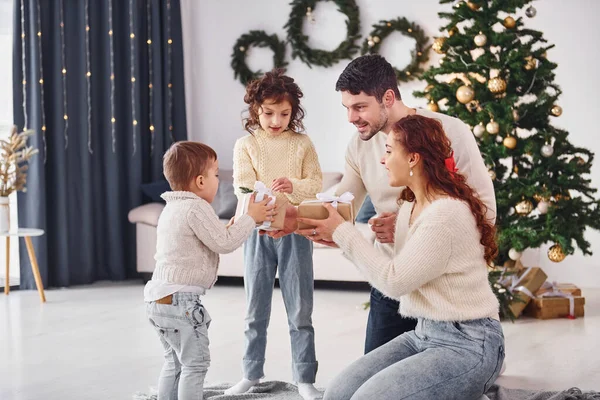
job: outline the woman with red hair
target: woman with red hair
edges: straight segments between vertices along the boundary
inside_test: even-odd
[[[340,247],[374,287],[389,297],[400,300],[400,314],[418,319],[416,330],[408,332],[358,359],[337,376],[325,393],[325,399],[338,400],[456,399],[460,400],[479,399],[489,388],[500,373],[504,357],[504,338],[498,315],[499,304],[488,283],[487,266],[492,264],[497,252],[494,226],[486,217],[486,207],[454,166],[451,144],[438,120],[412,114],[397,122],[388,136],[383,163],[388,172],[389,184],[394,187],[406,187],[400,195],[395,240],[395,257],[391,259],[376,251],[354,226],[343,218],[328,204],[329,218],[321,221],[298,219],[317,228],[299,231],[310,239],[316,232],[322,243]]]

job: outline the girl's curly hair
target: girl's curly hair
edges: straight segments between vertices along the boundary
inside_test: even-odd
[[[262,104],[266,100],[271,100],[276,104],[285,100],[289,101],[292,107],[288,129],[298,133],[304,131],[302,120],[305,116],[305,112],[300,104],[300,99],[304,96],[299,87],[292,78],[284,74],[284,69],[275,69],[265,74],[262,78],[250,82],[247,86],[244,101],[248,106],[248,116],[243,119],[245,129],[252,134],[256,129],[260,127],[259,116]]]

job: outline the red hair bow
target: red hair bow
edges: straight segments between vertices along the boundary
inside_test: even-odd
[[[445,165],[448,170],[453,177],[455,175],[453,174],[459,170],[456,168],[456,164],[454,158],[454,153],[453,151],[449,157],[445,159]]]

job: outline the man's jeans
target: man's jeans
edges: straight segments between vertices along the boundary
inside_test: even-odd
[[[501,326],[497,320],[486,318],[476,320],[457,322],[444,322],[420,319],[415,330],[404,334],[355,361],[335,378],[326,391],[324,400],[400,400],[404,399],[419,400],[441,399],[448,400],[473,400],[480,399],[493,383],[499,374],[504,358],[504,338]]]
[[[370,304],[365,343],[365,354],[385,344],[404,333],[414,330],[417,324],[416,319],[402,317],[399,313],[399,302],[386,297],[376,289],[372,287],[370,298]]]
[[[268,327],[271,313],[271,305],[276,272],[279,271],[279,282],[287,314],[291,343],[293,381],[301,383],[315,383],[317,364],[315,352],[314,330],[312,324],[313,298],[314,285],[313,278],[313,243],[302,236],[295,234],[288,235],[278,239],[274,239],[266,235],[260,237],[255,230],[246,243],[244,249],[244,262],[245,266],[244,279],[247,303],[245,338],[245,351],[243,359],[243,371],[245,379],[256,380],[263,378]]]
[[[150,322],[158,334],[164,349],[165,361],[158,381],[158,400],[202,400],[204,379],[210,363],[208,329],[211,319],[200,300],[200,295],[195,293],[178,293],[173,294],[172,304],[160,304],[153,302],[147,303],[147,315]]]

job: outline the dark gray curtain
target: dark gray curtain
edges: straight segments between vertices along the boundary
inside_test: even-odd
[[[182,38],[179,0],[15,0],[14,71],[14,121],[21,130],[25,124],[36,131],[29,143],[41,151],[30,164],[26,193],[18,194],[19,226],[43,228],[47,234],[33,239],[45,287],[59,287],[89,283],[99,280],[120,280],[135,277],[135,227],[127,221],[127,212],[142,202],[140,184],[162,178],[162,155],[171,142],[186,139]],[[31,289],[35,286],[25,246],[21,246],[21,288]],[[114,92],[111,83],[111,51],[113,55]],[[109,33],[109,15],[112,15],[112,45]]]

